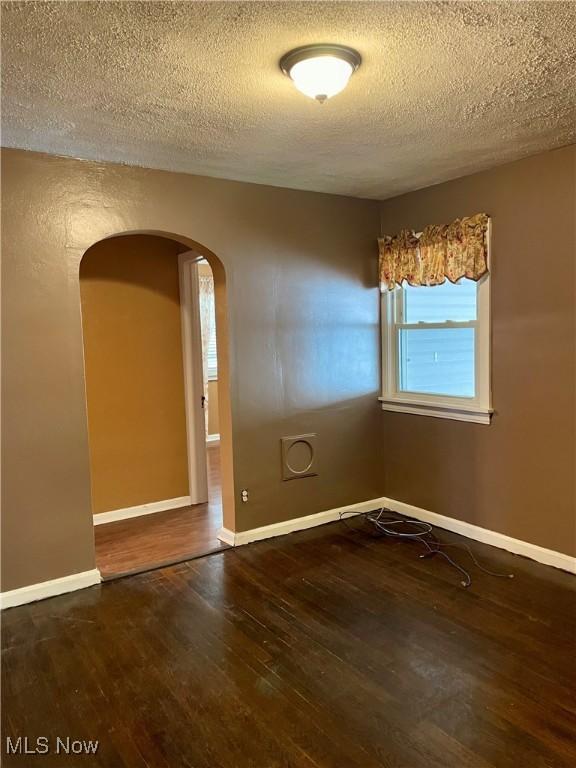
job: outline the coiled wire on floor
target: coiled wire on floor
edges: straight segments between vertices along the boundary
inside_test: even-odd
[[[340,520],[350,528],[357,531],[358,528],[348,525],[348,520],[352,518],[361,518],[372,526],[373,530],[372,536],[384,536],[414,541],[424,546],[426,551],[420,554],[418,558],[427,558],[439,555],[462,575],[461,585],[466,588],[470,586],[472,582],[471,573],[458,563],[443,550],[443,548],[452,547],[466,551],[477,568],[488,575],[500,578],[513,578],[514,574],[495,572],[487,569],[478,560],[467,544],[445,543],[439,541],[429,523],[407,518],[390,517],[394,513],[384,507],[364,513],[359,513],[355,511],[344,511],[340,513]]]

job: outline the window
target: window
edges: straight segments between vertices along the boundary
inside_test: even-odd
[[[214,282],[211,274],[200,273],[198,278],[199,284],[200,315],[201,325],[203,360],[204,374],[207,380],[214,380],[218,379],[217,358],[215,304]]]
[[[489,275],[477,282],[465,278],[454,284],[448,281],[441,285],[412,287],[406,284],[382,294],[382,333],[383,391],[381,399],[383,409],[485,423],[489,423],[491,410],[489,356],[490,325],[489,290]]]
[[[216,334],[215,315],[211,324],[211,333],[209,337],[207,352],[207,376],[208,380],[215,380],[218,378],[217,357]],[[214,301],[212,301],[212,313],[214,313]]]

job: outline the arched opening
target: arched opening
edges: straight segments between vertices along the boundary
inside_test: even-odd
[[[220,529],[234,530],[234,503],[225,267],[217,257],[198,243],[164,232],[141,231],[117,234],[93,244],[83,255],[79,269],[91,478],[97,564],[105,579],[211,553],[225,546],[219,539]],[[217,360],[211,360],[212,368],[217,368],[217,381],[206,382],[202,372],[206,368],[200,312],[200,272],[212,279]],[[207,441],[206,427],[213,424],[217,410],[219,438]],[[207,409],[214,408],[207,419],[203,410],[209,390]]]

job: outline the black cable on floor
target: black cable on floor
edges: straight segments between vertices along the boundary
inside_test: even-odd
[[[467,552],[477,568],[490,576],[504,578],[514,578],[513,574],[495,572],[487,569],[480,563],[468,545],[462,544],[440,542],[433,530],[433,526],[428,523],[408,518],[391,518],[387,516],[394,514],[391,510],[384,507],[376,510],[360,513],[351,510],[340,512],[340,520],[351,529],[347,522],[347,516],[360,517],[371,524],[378,534],[390,537],[416,541],[425,547],[426,551],[420,554],[419,558],[426,558],[440,555],[463,576],[461,586],[468,588],[472,582],[470,573],[443,550],[444,547],[452,547],[462,549]],[[410,530],[405,530],[407,525]]]

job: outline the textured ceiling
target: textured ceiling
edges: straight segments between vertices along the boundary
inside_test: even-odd
[[[365,197],[384,198],[576,141],[576,3],[570,2],[209,2],[10,2],[2,9],[3,145],[52,153]],[[322,106],[300,94],[278,68],[278,58],[290,48],[312,42],[338,42],[358,48],[365,60],[345,91]]]

